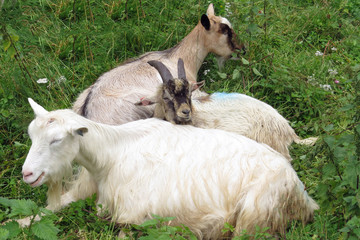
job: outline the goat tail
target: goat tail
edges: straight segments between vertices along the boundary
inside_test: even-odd
[[[314,211],[319,209],[319,207],[317,203],[309,196],[303,183],[299,180],[297,184],[296,189],[294,189],[294,192],[297,196],[293,204],[294,211],[295,215],[294,219],[298,220],[302,220],[303,224],[313,221],[314,215]]]
[[[304,139],[298,138],[294,139],[294,141],[296,144],[305,145],[311,146],[315,145],[315,144],[318,139],[318,137],[311,137]]]
[[[268,227],[268,232],[275,233],[285,234],[288,222],[292,220],[299,220],[305,223],[313,220],[315,210],[320,209],[317,204],[307,193],[304,185],[297,176],[296,172],[292,169],[285,169],[282,171],[272,175],[272,174],[263,179],[259,179],[256,183],[247,186],[248,189],[245,195],[243,195],[238,203],[238,214],[236,218],[236,232],[239,234],[246,229],[247,233],[254,233],[257,226],[261,229]]]

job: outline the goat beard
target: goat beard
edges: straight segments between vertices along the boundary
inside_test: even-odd
[[[175,120],[175,123],[179,125],[192,125],[192,119],[190,118],[182,118],[177,116]]]

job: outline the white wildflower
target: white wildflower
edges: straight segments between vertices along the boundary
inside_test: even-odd
[[[207,75],[210,71],[210,69],[206,69],[205,71],[204,69],[204,75]]]
[[[319,84],[320,88],[322,88],[326,91],[331,91],[332,89],[330,85],[328,84],[320,84],[320,86]]]
[[[335,70],[337,69],[328,69],[329,74],[334,76],[338,74],[339,73]]]
[[[39,84],[44,84],[48,83],[49,80],[46,78],[40,78],[42,79],[38,79],[36,82]]]
[[[312,74],[312,75],[307,77],[308,82],[313,85],[316,85],[317,84],[316,79],[314,74]]]
[[[323,56],[323,53],[319,51],[316,51],[315,54],[315,56]]]
[[[230,8],[231,6],[229,2],[226,2],[225,5],[225,11],[227,16],[232,15],[232,11],[231,13]]]
[[[57,84],[58,83],[62,83],[67,81],[65,80],[67,80],[65,76],[60,76],[60,77],[56,79]]]
[[[337,48],[333,47],[330,49],[333,51],[337,51]]]

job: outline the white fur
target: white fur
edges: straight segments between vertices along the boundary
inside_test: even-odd
[[[236,93],[214,93],[208,96],[199,98],[193,98],[191,103],[193,111],[191,117],[193,126],[203,128],[212,128],[219,129],[243,135],[256,141],[268,145],[291,161],[292,159],[289,153],[289,147],[293,142],[310,145],[316,141],[316,138],[312,138],[301,140],[297,135],[286,119],[275,109],[268,104],[247,95]],[[158,91],[156,96],[149,99],[156,99],[156,106],[154,116],[155,117],[172,121],[174,119],[166,119],[173,115],[163,113],[176,112],[177,109],[169,109],[171,107],[163,102],[163,91]]]
[[[32,183],[44,172],[44,177],[35,186],[45,183],[50,187],[60,181],[67,171],[72,171],[67,166],[74,162],[86,167],[98,187],[98,203],[103,205],[110,213],[113,220],[122,223],[131,223],[140,224],[153,214],[177,217],[170,224],[185,224],[201,239],[218,239],[221,235],[221,229],[226,221],[235,226],[235,235],[246,229],[250,233],[255,232],[255,226],[270,227],[269,233],[285,232],[288,221],[296,219],[306,222],[312,219],[314,210],[318,208],[317,204],[310,198],[289,162],[284,157],[267,146],[256,142],[240,135],[214,129],[203,129],[190,126],[179,126],[155,118],[136,121],[118,126],[100,124],[84,118],[69,110],[58,110],[44,114],[36,103],[32,104],[36,117],[29,126],[29,132],[32,142],[32,146],[23,166],[23,174],[27,173],[30,177],[24,177],[25,182]],[[60,201],[60,193],[50,199]]]
[[[209,96],[209,100],[202,101],[194,99],[192,103],[194,109],[193,120],[194,126],[205,128],[215,128],[237,133],[243,135],[261,143],[265,143],[283,155],[290,161],[292,160],[288,149],[292,142],[299,139],[294,130],[289,124],[287,120],[275,109],[266,103],[249,96],[243,94],[233,93],[229,94],[225,93],[215,93]]]

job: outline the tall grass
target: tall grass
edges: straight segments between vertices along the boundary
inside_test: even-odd
[[[331,1],[309,0],[295,1],[273,0],[231,1],[215,0],[215,12],[227,17],[233,25],[238,37],[246,46],[246,55],[236,54],[237,60],[229,60],[223,69],[218,69],[215,56],[210,55],[205,61],[199,73],[199,79],[206,80],[205,90],[209,92],[222,91],[246,93],[270,104],[286,117],[301,137],[321,136],[315,147],[294,146],[292,150],[293,166],[306,185],[308,191],[320,204],[320,209],[316,214],[314,223],[304,226],[299,223],[290,224],[287,239],[355,239],[360,236],[360,223],[359,178],[360,172],[359,149],[359,90],[360,34],[360,4],[355,0],[339,0]],[[21,167],[31,143],[25,130],[33,115],[25,99],[31,97],[49,109],[71,107],[78,94],[95,81],[99,76],[127,59],[152,50],[161,50],[172,47],[191,31],[207,8],[209,1],[152,1],[146,0],[126,1],[104,0],[31,0],[19,1],[5,0],[0,12],[0,170],[0,196],[8,198],[33,200],[44,207],[46,199],[46,187],[32,189],[23,183],[21,177]],[[58,214],[59,237],[69,239],[114,239],[119,231],[117,226],[95,216],[94,201],[89,200],[76,203]],[[6,212],[0,212],[0,221],[6,219]],[[36,81],[45,78],[48,82],[41,84]]]

